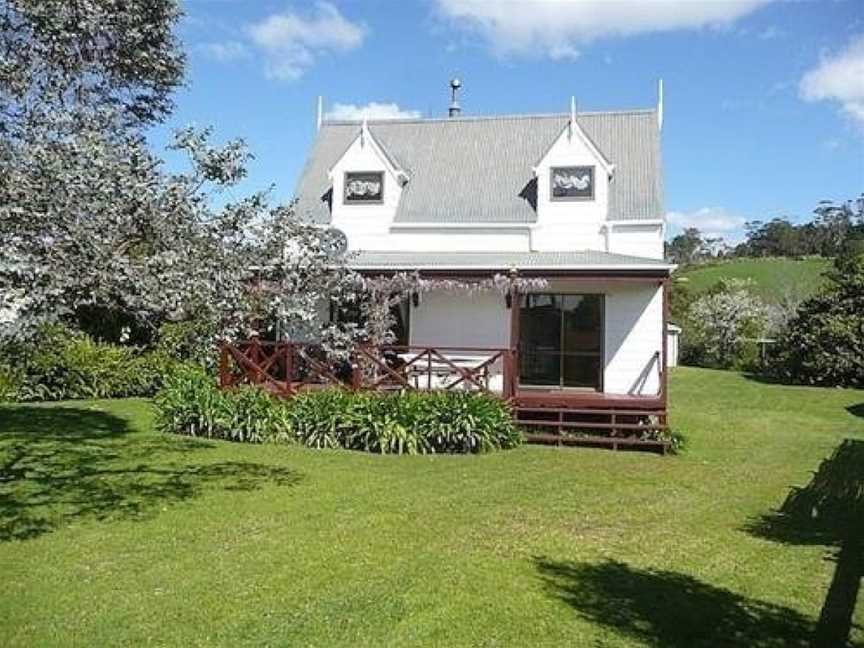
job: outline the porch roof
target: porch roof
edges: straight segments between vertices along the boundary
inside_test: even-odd
[[[409,251],[362,251],[354,253],[348,260],[349,266],[358,271],[390,271],[407,270],[450,271],[509,271],[513,269],[535,271],[610,271],[614,272],[643,271],[667,274],[677,266],[660,259],[618,254],[594,250],[575,251],[513,252],[501,251],[431,252]]]

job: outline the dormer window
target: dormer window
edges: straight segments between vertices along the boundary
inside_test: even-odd
[[[594,199],[595,166],[569,166],[567,167],[551,167],[550,172],[550,196],[552,201],[589,201]]]
[[[384,182],[384,172],[346,172],[344,178],[344,204],[379,204],[383,202]]]

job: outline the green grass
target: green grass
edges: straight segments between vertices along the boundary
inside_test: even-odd
[[[770,303],[776,303],[787,297],[805,298],[817,291],[824,281],[821,275],[830,266],[831,260],[819,257],[809,257],[804,259],[778,258],[743,258],[717,262],[685,268],[678,276],[687,278],[694,293],[704,292],[722,279],[751,279],[754,283],[754,292]]]
[[[864,391],[784,387],[759,383],[734,373],[678,368],[672,376],[672,421],[689,439],[685,453],[672,457],[598,450],[532,447],[480,456],[404,457],[202,441],[154,434],[150,405],[141,399],[0,407],[0,643],[7,646],[212,645],[397,645],[808,646],[837,564],[830,558],[832,538],[772,526],[771,515],[795,485],[805,486],[821,462],[845,439],[864,442]],[[864,604],[857,602],[852,639],[864,646]]]

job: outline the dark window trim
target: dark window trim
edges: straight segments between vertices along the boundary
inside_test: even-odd
[[[551,166],[549,172],[549,197],[551,202],[590,202],[595,200],[595,187],[597,176],[596,169],[596,165],[562,165],[560,166]],[[567,169],[570,168],[577,168],[590,169],[591,175],[591,196],[567,196],[555,197],[553,192],[554,172],[557,169]]]
[[[383,204],[386,189],[385,180],[386,172],[378,170],[354,170],[350,171],[345,171],[343,175],[343,205],[370,205]],[[347,194],[348,174],[375,174],[381,176],[381,198],[373,200],[349,200]]]

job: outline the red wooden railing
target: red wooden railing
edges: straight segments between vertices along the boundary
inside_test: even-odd
[[[356,390],[463,390],[490,393],[509,398],[515,393],[515,351],[501,348],[421,346],[412,345],[358,346],[338,358],[328,358],[319,346],[307,343],[261,341],[253,337],[250,341],[234,344],[224,344],[221,348],[219,372],[221,386],[226,388],[242,384],[258,384],[277,394],[290,396],[304,390],[333,386]]]

